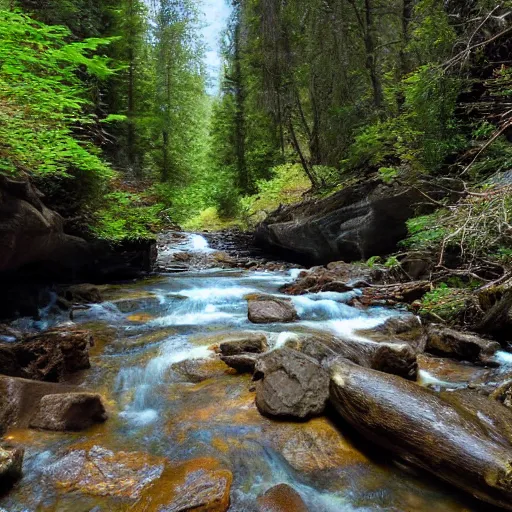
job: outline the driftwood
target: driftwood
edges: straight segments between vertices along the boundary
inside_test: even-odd
[[[512,448],[505,433],[500,437],[495,431],[490,435],[488,426],[477,416],[468,414],[466,409],[451,404],[432,391],[397,377],[357,366],[345,360],[337,360],[331,368],[330,400],[341,417],[359,431],[363,436],[407,461],[428,471],[480,499],[512,511]]]

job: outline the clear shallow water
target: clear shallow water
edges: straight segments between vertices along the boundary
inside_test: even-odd
[[[285,482],[298,489],[312,512],[373,511],[466,511],[480,509],[453,490],[423,475],[406,472],[384,456],[369,451],[367,444],[331,419],[321,418],[302,424],[274,422],[260,416],[255,407],[249,377],[235,375],[215,359],[209,347],[220,340],[223,333],[241,330],[266,331],[272,347],[279,347],[307,331],[316,330],[344,336],[356,336],[355,330],[375,327],[397,312],[379,308],[361,311],[346,305],[355,293],[323,293],[292,298],[302,320],[294,324],[257,326],[247,320],[247,296],[256,293],[278,294],[279,287],[292,279],[297,272],[272,273],[211,270],[206,272],[192,272],[104,288],[105,302],[76,313],[75,322],[95,331],[97,344],[92,353],[92,369],[84,374],[80,384],[83,388],[101,393],[107,402],[110,418],[106,424],[84,433],[72,434],[35,432],[27,430],[9,432],[10,439],[26,446],[25,476],[16,489],[0,501],[0,507],[10,512],[111,511],[127,509],[107,499],[76,492],[71,496],[54,488],[44,475],[70,447],[99,445],[115,451],[137,451],[168,458],[172,465],[196,458],[213,457],[234,474],[231,510],[237,512],[257,510],[255,498],[273,485]],[[199,367],[210,378],[194,383],[175,365],[194,360],[200,362]],[[209,251],[200,239],[193,237],[188,241],[187,250]],[[57,322],[64,319],[55,317],[45,322]]]

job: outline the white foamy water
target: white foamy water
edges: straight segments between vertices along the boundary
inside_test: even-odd
[[[503,351],[497,351],[494,357],[499,364],[504,366],[508,366],[512,365],[512,353]]]

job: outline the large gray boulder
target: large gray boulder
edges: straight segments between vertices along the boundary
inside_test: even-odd
[[[421,196],[416,190],[395,186],[384,185],[376,180],[362,183],[346,188],[326,198],[308,201],[280,209],[272,214],[261,224],[257,227],[255,234],[256,243],[268,249],[309,264],[324,264],[337,260],[350,261],[364,260],[372,256],[389,254],[395,250],[397,243],[407,235],[406,220],[413,216],[415,204],[420,200]]]
[[[30,422],[30,427],[44,430],[61,431],[79,431],[84,430],[96,424],[106,421],[107,415],[101,396],[97,394],[87,393],[72,393],[48,395],[42,397],[39,403],[39,407]]]
[[[251,322],[257,324],[280,323],[288,323],[296,321],[299,318],[297,312],[290,300],[267,296],[260,296],[248,299],[248,317]]]
[[[327,371],[313,358],[290,348],[284,348],[267,353],[260,357],[256,364],[254,377],[256,381],[256,404],[259,411],[265,416],[302,419],[321,414],[324,411],[329,392],[329,376]]]

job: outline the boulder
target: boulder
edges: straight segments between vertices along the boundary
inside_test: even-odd
[[[326,333],[312,333],[301,340],[294,348],[315,359],[325,367],[329,361],[339,357],[345,358],[361,366],[400,376],[412,380],[416,379],[418,370],[417,359],[418,354],[422,353],[424,345],[421,338],[412,342],[394,338],[389,335],[382,335],[378,338],[374,332],[376,339],[356,336],[350,337],[346,336],[342,338]]]
[[[0,494],[10,488],[15,482],[21,478],[24,453],[24,450],[20,448],[14,448],[0,445]]]
[[[71,374],[81,370],[90,368],[89,353],[89,347],[94,344],[92,334],[88,331],[66,326],[60,328],[56,328],[37,334],[26,336],[22,342],[6,344],[0,344],[0,374],[11,376],[51,382],[62,382]]]
[[[394,252],[398,242],[407,235],[406,221],[414,215],[414,206],[422,196],[414,189],[383,185],[377,180],[367,180],[348,187],[326,198],[310,200],[280,209],[269,216],[255,231],[255,239],[258,245],[294,260],[309,264],[324,264],[334,261],[360,261],[376,255],[384,255]]]
[[[83,239],[68,235],[64,233],[64,223],[62,217],[45,206],[41,199],[41,193],[26,179],[14,180],[0,175],[0,274],[14,271],[29,265],[39,265],[42,273],[45,268],[57,269],[71,277],[73,272],[85,264],[90,256],[89,246]]]
[[[485,418],[481,419],[478,414],[468,415],[466,410],[457,408],[434,392],[400,378],[358,366],[345,360],[338,360],[331,367],[330,401],[343,420],[349,423],[363,436],[410,463],[425,470],[484,501],[512,511],[512,470],[510,464],[512,457],[512,447],[506,439],[506,434],[498,435],[494,432],[491,436]]]
[[[309,510],[299,493],[289,485],[285,484],[280,484],[271,488],[261,496],[259,497],[257,501],[259,508],[259,512],[308,512]]]
[[[228,366],[234,369],[239,373],[254,373],[256,364],[258,360],[258,356],[253,354],[247,353],[249,354],[242,354],[230,356],[221,356],[221,360]]]
[[[30,421],[39,408],[39,403],[42,397],[46,395],[54,395],[62,393],[72,393],[78,391],[78,387],[61,384],[42,382],[11,377],[0,376],[0,432],[11,427],[23,428],[28,427]]]
[[[429,325],[427,329],[427,340],[426,351],[433,354],[467,361],[487,363],[492,356],[500,349],[499,343],[484,339],[474,334],[461,332],[446,327],[435,325]]]
[[[237,333],[228,336],[220,343],[219,348],[220,351],[223,356],[234,356],[248,353],[255,354],[263,353],[268,349],[267,338],[264,333],[248,332],[246,333]]]
[[[88,428],[95,424],[106,421],[107,415],[101,396],[97,394],[85,393],[66,393],[62,394],[47,395],[42,397],[39,403],[39,407],[30,421],[30,427],[38,429],[58,431],[80,431]]]
[[[290,301],[269,296],[259,296],[259,297],[248,299],[248,317],[250,321],[257,324],[280,323],[288,323],[296,321],[298,318],[297,312]]]
[[[329,392],[329,375],[316,360],[295,350],[287,348],[270,352],[260,357],[256,365],[254,377],[256,381],[256,405],[261,414],[272,417],[304,419],[320,414],[324,411]]]

